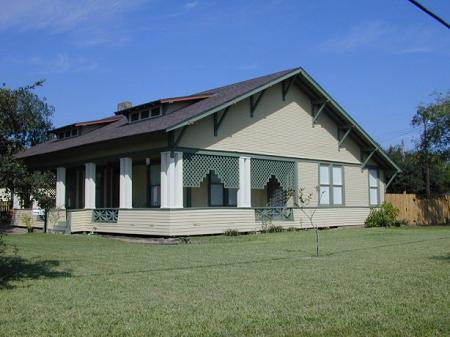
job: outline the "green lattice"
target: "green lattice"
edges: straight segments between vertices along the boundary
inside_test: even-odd
[[[199,187],[204,178],[212,171],[217,175],[224,184],[224,188],[239,188],[239,159],[236,157],[213,155],[208,155],[189,153],[183,153],[183,183],[185,187]]]
[[[261,159],[251,158],[251,187],[254,189],[264,189],[271,177],[271,176],[275,176],[277,180],[280,184],[283,190],[296,190],[296,184],[295,163],[293,162]]]

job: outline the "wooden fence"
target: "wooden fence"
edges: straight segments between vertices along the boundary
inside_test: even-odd
[[[425,196],[413,194],[385,194],[385,201],[391,203],[395,206],[400,209],[400,213],[399,218],[405,220],[410,224],[415,225],[450,224],[450,196],[434,196],[428,200]]]
[[[8,201],[4,201],[0,200],[0,212],[8,212],[10,209],[10,202]]]

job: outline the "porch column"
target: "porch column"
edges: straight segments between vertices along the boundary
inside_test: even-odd
[[[13,192],[12,195],[13,205],[13,209],[21,209],[21,205],[19,197],[16,193]]]
[[[173,152],[173,156],[171,156],[171,152],[161,152],[161,208],[183,208],[183,152]]]
[[[237,207],[251,207],[251,182],[250,157],[239,157],[239,186],[237,198]]]
[[[60,208],[63,209],[65,208],[66,190],[66,168],[64,167],[58,167],[56,171],[56,208]]]
[[[119,207],[121,208],[132,209],[132,159],[127,157],[123,158],[120,158],[120,194]]]
[[[85,164],[85,204],[84,208],[89,209],[95,209],[96,207],[96,164],[91,162]]]

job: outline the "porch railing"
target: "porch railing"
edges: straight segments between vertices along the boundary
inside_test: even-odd
[[[268,220],[273,221],[292,221],[294,220],[293,213],[293,209],[288,207],[264,207],[260,208],[255,208],[255,213],[256,221],[264,221]]]
[[[93,222],[98,223],[117,223],[119,210],[117,209],[109,209],[104,208],[106,209],[94,209],[92,214],[92,218]]]

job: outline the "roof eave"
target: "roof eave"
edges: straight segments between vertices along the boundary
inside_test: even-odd
[[[193,124],[195,122],[206,117],[224,109],[232,105],[237,103],[242,100],[251,96],[280,82],[284,81],[284,80],[300,73],[301,68],[297,68],[297,69],[269,82],[254,89],[244,94],[234,98],[214,108],[208,110],[196,116],[184,121],[170,127],[166,128],[166,132],[172,131],[181,127]]]
[[[330,94],[324,89],[303,69],[301,69],[301,75],[325,98],[331,103],[333,108],[337,110],[352,126],[356,130],[361,134],[366,141],[372,145],[383,158],[399,172],[401,172],[401,170],[396,164],[386,153],[378,143],[357,123],[346,111],[343,107],[338,104]]]

